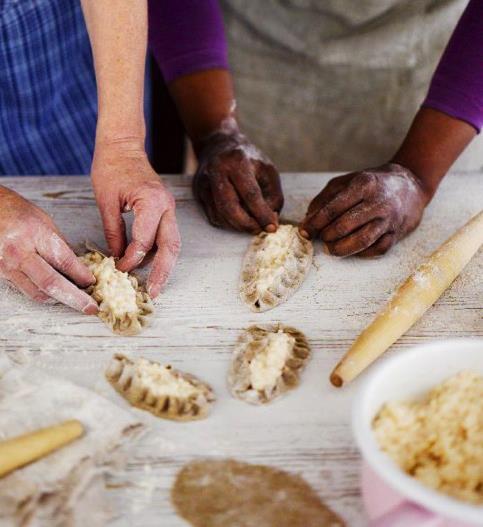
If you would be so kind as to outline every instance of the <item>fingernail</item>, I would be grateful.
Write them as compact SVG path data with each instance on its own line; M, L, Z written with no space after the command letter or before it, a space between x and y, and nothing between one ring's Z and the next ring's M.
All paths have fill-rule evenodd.
M277 226L273 224L268 224L265 228L266 232L272 233L276 231L277 230Z
M299 228L299 232L301 236L307 239L310 239L310 235L309 234L305 229L301 228Z
M78 284L82 287L87 287L96 283L96 279L92 273L90 271L89 274L89 278L85 278L87 279L81 284Z
M123 272L127 272L129 268L129 266L127 266L123 260L124 259L121 259L117 261L115 265L117 270Z
M99 310L97 304L94 303L90 303L82 310L84 314L89 315L93 315L97 314Z
M159 295L160 291L160 287L158 286L148 286L147 289L148 294L152 300L153 299L154 299Z

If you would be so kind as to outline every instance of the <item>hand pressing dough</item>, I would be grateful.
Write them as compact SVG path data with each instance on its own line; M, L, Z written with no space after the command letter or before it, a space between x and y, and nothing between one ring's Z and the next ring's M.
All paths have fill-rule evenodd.
M210 386L204 383L192 375L175 370L170 365L164 366L156 362L141 358L133 360L121 354L115 354L106 371L106 378L117 391L132 405L148 411L157 417L174 420L183 421L202 419L207 416L215 399L214 393Z
M139 284L136 278L124 272L118 271L115 266L115 261L113 257L108 257L97 251L92 251L81 257L81 261L89 268L96 278L96 283L86 290L100 306L98 315L110 328L113 332L125 336L130 336L139 333L148 322L148 317L153 311L153 305L149 296Z
M231 392L235 397L252 404L263 404L269 402L298 385L300 375L310 357L310 348L306 337L296 329L280 325L273 326L252 326L241 335L235 347L232 361L228 375L228 384Z
M189 463L179 472L171 492L172 501L179 514L194 527L339 527L345 525L342 520L322 502L314 490L300 477L271 467L238 462L234 460L202 460Z
M252 311L261 312L271 309L285 302L300 286L306 277L311 265L313 257L313 246L311 242L300 236L296 226L288 225L280 225L275 233L261 233L254 238L245 256L242 267L240 286L240 296Z

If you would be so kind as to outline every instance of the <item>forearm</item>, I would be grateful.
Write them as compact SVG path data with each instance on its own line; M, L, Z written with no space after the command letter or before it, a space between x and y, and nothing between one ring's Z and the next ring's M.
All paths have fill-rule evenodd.
M235 102L232 82L230 74L227 70L218 69L199 72L178 78L169 84L169 90L188 134L193 143L195 150L199 149L204 139L214 132L224 127L236 128L235 113Z
M112 142L130 140L138 142L144 140L145 132L143 109L144 83L144 74L147 40L147 0L81 0L94 58L98 97L98 117L96 142Z
M223 122L227 123L234 114L234 100L232 82L228 71L227 46L223 25L222 14L217 0L148 0L149 12L149 45L178 108L182 120L188 133L196 148L203 139L221 126Z
M475 128L464 121L454 118L439 111L428 108L421 108L417 114L401 146L392 161L409 169L419 179L429 203L437 189L439 184L449 169L477 133Z

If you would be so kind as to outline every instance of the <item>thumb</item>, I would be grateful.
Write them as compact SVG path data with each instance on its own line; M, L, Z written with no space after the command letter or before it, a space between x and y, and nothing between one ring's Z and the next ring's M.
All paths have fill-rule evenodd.
M126 245L126 238L125 223L121 213L121 209L119 204L115 199L114 201L101 199L98 203L103 225L106 241L111 254L116 257L120 257L123 253Z

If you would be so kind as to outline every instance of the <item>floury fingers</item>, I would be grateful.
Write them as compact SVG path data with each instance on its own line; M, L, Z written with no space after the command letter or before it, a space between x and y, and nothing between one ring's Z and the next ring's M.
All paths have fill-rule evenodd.
M87 266L96 278L96 283L86 290L100 306L98 315L110 328L115 333L126 336L138 334L144 326L148 325L148 316L153 313L153 305L149 296L139 284L135 277L126 273L116 270L114 257L108 257L97 251L92 251L79 258Z
M261 233L254 238L244 258L241 275L240 286L240 296L252 311L260 312L269 310L285 302L301 285L308 273L313 259L313 245L310 241L300 236L297 227L290 225L281 225L275 233Z
M121 354L116 354L111 360L106 371L106 378L110 383L130 404L141 409L148 411L157 417L180 421L203 419L207 416L215 399L214 393L211 387L194 376L174 369L169 365L165 366L159 363L142 358L132 359Z
M309 343L303 333L293 328L280 325L272 326L252 326L241 335L236 345L228 375L228 383L231 393L237 398L252 404L263 404L271 401L285 392L294 388L298 385L301 373L309 359L311 354Z

